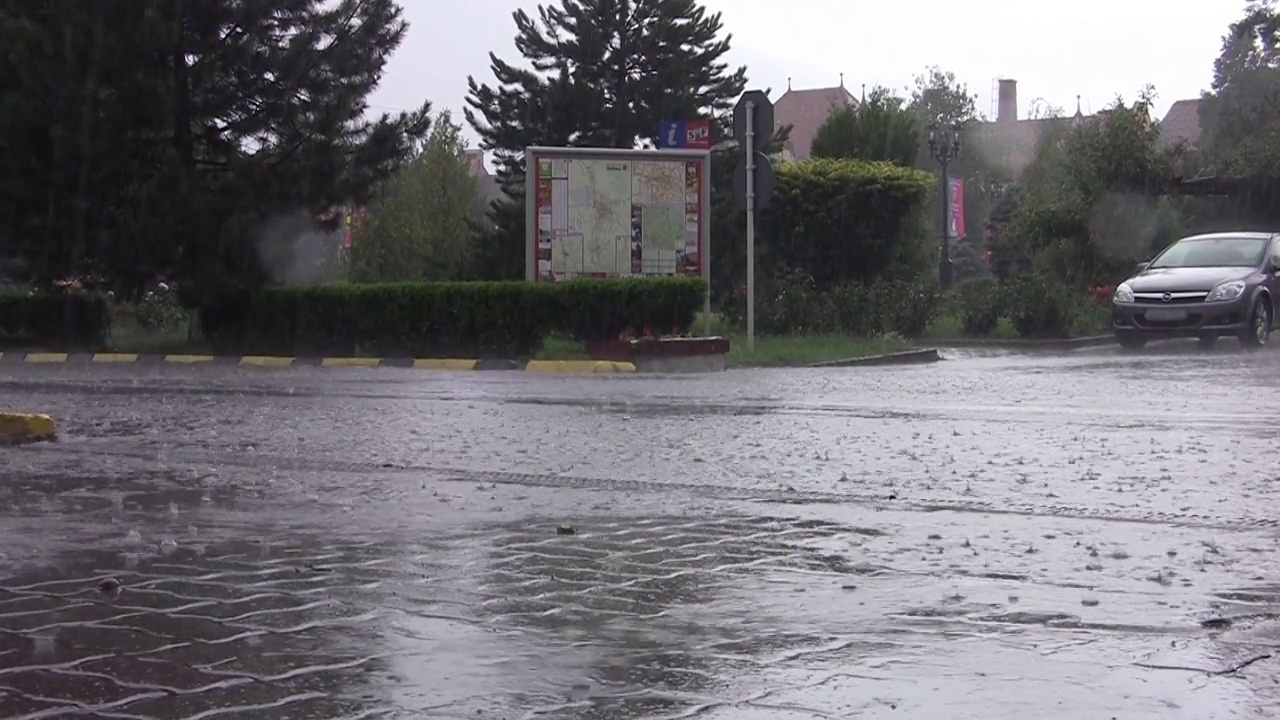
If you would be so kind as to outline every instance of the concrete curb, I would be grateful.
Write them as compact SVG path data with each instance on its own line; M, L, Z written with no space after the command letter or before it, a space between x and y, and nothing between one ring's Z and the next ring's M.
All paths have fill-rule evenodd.
M25 441L48 440L56 436L56 424L49 416L41 414L6 412L0 412L0 441Z
M929 348L885 354L816 363L809 365L809 367L820 368L899 365L931 363L941 361L941 357L938 350L934 348Z
M531 360L524 367L525 372L548 374L597 374L620 373L636 373L636 366L633 362L619 361L589 360Z
M132 364L207 365L276 368L294 367L361 368L393 367L429 370L483 371L500 370L539 373L606 373L635 372L635 364L627 362L580 360L516 360L449 358L310 357L264 356L257 355L229 356L174 354L100 353L11 352L0 352L0 363L51 364Z
M1116 344L1115 336L1107 334L1074 338L1054 339L1011 339L965 338L930 340L933 345L946 349L993 349L1016 350L1066 350L1107 346Z

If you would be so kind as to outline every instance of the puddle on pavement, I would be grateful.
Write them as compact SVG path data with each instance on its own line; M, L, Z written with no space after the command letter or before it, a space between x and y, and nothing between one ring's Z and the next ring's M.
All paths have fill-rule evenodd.
M1213 610L1201 588L1113 578L1088 570L1095 583L1072 586L1057 554L1078 551L1085 562L1094 548L1042 539L1037 553L999 549L999 537L1017 518L993 517L971 539L936 516L938 531L928 535L884 513L875 526L769 517L673 517L565 520L575 531L558 535L555 525L500 525L433 539L388 531L360 540L259 527L255 540L235 539L215 530L165 546L153 541L181 531L183 519L169 516L156 497L158 522L101 549L61 554L59 561L0 579L0 704L15 716L88 708L125 717L183 718L218 709L243 717L345 717L384 711L388 717L523 717L530 713L573 720L663 717L762 718L869 717L1120 717L1203 718L1266 706L1276 695L1258 679L1265 661L1241 677L1211 674L1275 639L1268 613L1278 606L1274 588L1219 586ZM1124 554L1095 537L1109 563L1165 556L1131 536ZM123 587L117 596L101 589L108 575ZM1216 551L1232 557L1240 548L1223 541ZM1201 625L1209 613L1237 620Z

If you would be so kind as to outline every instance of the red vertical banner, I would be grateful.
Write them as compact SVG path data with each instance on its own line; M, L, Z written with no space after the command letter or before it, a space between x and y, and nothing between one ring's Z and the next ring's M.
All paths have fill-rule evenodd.
M702 163L698 161L685 162L685 246L682 259L677 265L677 274L696 276L700 276L705 250L705 239L703 235L702 208L701 204L702 192Z
M537 170L538 175L535 190L535 219L534 236L536 245L535 252L535 279L555 281L554 269L552 265L552 229L551 225L552 187L552 161L539 158Z
M955 239L961 239L966 237L964 211L964 179L957 177L948 177L948 184L948 237Z

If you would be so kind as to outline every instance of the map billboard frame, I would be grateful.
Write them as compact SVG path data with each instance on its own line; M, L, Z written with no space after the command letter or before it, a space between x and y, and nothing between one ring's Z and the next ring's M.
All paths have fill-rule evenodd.
M587 273L583 275L610 278L648 276L700 276L710 284L710 220L711 212L710 191L711 151L704 149L633 150L610 148L552 147L534 146L525 149L526 279L530 281L544 280L539 271L540 212L539 169L541 161L568 160L590 160L632 162L655 161L677 163L696 164L698 169L697 208L697 267L695 272L680 273L678 262L675 272L634 272L634 266L631 273ZM629 208L628 218L635 209ZM549 247L541 250L549 253Z

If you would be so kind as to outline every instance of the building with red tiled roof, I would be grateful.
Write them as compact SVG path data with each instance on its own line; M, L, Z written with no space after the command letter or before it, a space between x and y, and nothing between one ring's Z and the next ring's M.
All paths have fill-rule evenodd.
M792 159L801 160L809 158L813 141L822 125L828 118L833 108L845 106L858 107L859 101L843 87L843 79L838 87L794 90L790 87L774 104L775 128L782 128L790 124L792 128L789 139L784 149Z

